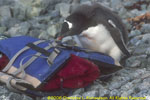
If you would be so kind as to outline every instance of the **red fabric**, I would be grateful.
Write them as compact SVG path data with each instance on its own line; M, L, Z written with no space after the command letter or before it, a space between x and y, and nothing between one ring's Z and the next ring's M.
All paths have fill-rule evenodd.
M9 60L7 57L8 56L3 55L5 54L0 53L1 57L0 58L0 70L1 70L8 64Z
M91 83L99 77L100 73L100 72L97 66L88 60L84 59L74 55L71 55L71 57L65 65L64 65L65 67L58 72L54 77L45 84L42 88L43 91L47 91L56 90L60 89L61 84L61 80L63 80L63 88L81 88L86 86Z

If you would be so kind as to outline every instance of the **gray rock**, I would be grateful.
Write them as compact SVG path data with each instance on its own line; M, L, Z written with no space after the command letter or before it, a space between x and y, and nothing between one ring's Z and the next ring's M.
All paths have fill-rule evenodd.
M80 94L84 92L84 88L82 88L75 90L73 93L73 95Z
M14 2L14 0L0 0L0 6L8 5L12 5Z
M37 37L38 39L38 37L43 31L44 30L35 29L33 30L31 30L28 35L33 37Z
M99 96L102 97L103 97L109 94L109 91L106 89L99 89Z
M136 60L129 66L132 67L139 67L141 65L141 61L137 60Z
M92 97L98 97L99 93L98 91L92 90L94 91L89 91L82 94L83 98Z
M13 93L13 92L9 94L8 97L9 99L14 100L19 100L23 97L22 96L16 93Z
M110 0L111 7L117 9L121 7L122 7L122 5L121 0Z
M134 17L142 15L146 13L148 11L146 10L139 11L138 9L134 9L129 12L133 15L131 16Z
M150 5L148 5L147 9L149 12L150 8Z
M128 12L127 11L124 7L121 7L119 10L119 16L122 18L126 18L128 17L124 14Z
M5 27L0 27L0 34L1 34L5 32L7 28Z
M146 54L149 55L150 55L150 47L146 49Z
M11 18L11 16L10 7L8 6L3 6L1 7L0 8L0 16L3 17L7 18Z
M138 30L132 30L128 36L130 38L140 35L141 35L141 32Z
M47 22L41 21L42 22L35 20L30 21L29 22L31 25L31 27L29 28L34 29L39 29L46 30L48 26L47 25L46 26Z
M138 56L133 56L129 58L126 60L126 66L131 67L138 67L141 63L141 61L136 57ZM141 57L141 59L142 59L142 58Z
M147 4L142 4L141 7L142 10L146 10L147 6Z
M53 10L50 15L52 18L59 17L60 15L60 11L58 10Z
M50 36L54 37L57 33L57 29L56 25L51 25L53 26L48 27L47 32Z
M20 22L18 19L14 18L3 18L0 22L1 26L8 28L8 29L12 27L16 24L19 24Z
M55 9L60 11L61 16L66 18L66 17L70 15L70 9L71 5L66 3L60 3L56 5Z
M145 54L147 49L146 46L140 46L136 48L133 52L133 54L137 54L137 55L141 54ZM141 43L141 45L142 45L142 44Z
M137 0L133 0L131 1L130 0L123 2L123 5L126 6L132 6L135 2L136 4Z
M81 4L91 5L91 1L81 1Z
M141 31L144 33L150 33L150 24L143 24L141 28Z
M142 42L146 44L150 44L150 33L146 34L144 34L142 38Z
M119 91L116 89L114 89L110 91L110 96L116 96L120 95Z
M132 88L133 88L134 85L130 82L126 83L125 85L121 86L121 90L127 91L128 90Z
M139 85L138 86L140 90L140 91L148 89L150 87L150 83L146 81L141 84Z
M44 39L49 40L50 38L49 33L48 35L47 31L43 31L43 33L42 31L38 37L40 39Z
M30 25L28 22L24 22L20 24L17 24L13 27L8 30L5 34L11 36L23 35L27 35L28 31L29 31Z
M109 87L110 90L117 89L121 87L121 83L119 82L111 82L111 83Z
M128 21L124 19L123 22L125 25L127 29L127 30L131 30L132 26Z
M129 42L130 43L135 46L138 46L141 42L142 36L136 36L132 38Z
M27 10L27 6L26 8L23 6L19 4L14 5L16 6L11 7L12 13L14 18L16 18L20 20L27 20L26 12ZM28 10L30 8L29 6Z

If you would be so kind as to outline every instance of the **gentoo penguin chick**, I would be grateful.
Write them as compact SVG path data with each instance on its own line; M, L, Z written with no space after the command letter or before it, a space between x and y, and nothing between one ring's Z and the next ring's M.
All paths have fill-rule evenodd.
M67 17L62 26L62 28L61 33L57 36L70 36L77 35L78 38L83 47L86 48L96 51L101 52L107 54L115 59L115 63L118 65L120 65L119 61L120 61L122 53L123 54L129 56L130 54L127 49L126 46L127 41L128 39L127 35L127 31L124 25L118 15L107 8L102 6L102 5L95 3L94 3L90 5L82 5L77 8L71 15Z

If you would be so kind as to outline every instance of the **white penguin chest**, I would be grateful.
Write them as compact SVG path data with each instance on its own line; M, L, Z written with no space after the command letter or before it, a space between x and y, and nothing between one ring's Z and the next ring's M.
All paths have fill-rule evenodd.
M111 36L110 32L106 29L104 25L100 24L98 25L93 27L89 27L86 31L85 29L81 34L81 38L80 39L82 44L85 48L89 48L93 50L101 52L106 53L110 52L111 50L112 49L117 46L118 47Z

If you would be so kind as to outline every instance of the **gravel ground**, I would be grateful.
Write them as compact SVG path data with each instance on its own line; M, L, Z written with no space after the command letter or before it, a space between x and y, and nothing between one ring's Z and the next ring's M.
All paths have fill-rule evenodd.
M150 100L150 11L150 0L0 0L0 35L15 36L22 35L26 35L35 37L43 39L50 39L54 37L60 31L63 21L70 13L74 9L80 4L88 4L92 1L96 1L113 10L119 14L123 21L126 25L129 32L129 38L128 47L133 56L127 58L124 64L125 67L120 71L113 75L111 79L110 79L105 82L96 82L88 88L84 88L78 89L73 93L72 97L88 97L86 96L93 97L116 97L115 99L121 100L121 97L128 97L129 100L143 100L131 97L145 97L145 100ZM0 85L0 100L33 100L27 96L14 93L7 90L5 86ZM41 100L47 100L46 97ZM126 100L128 99L123 98Z

